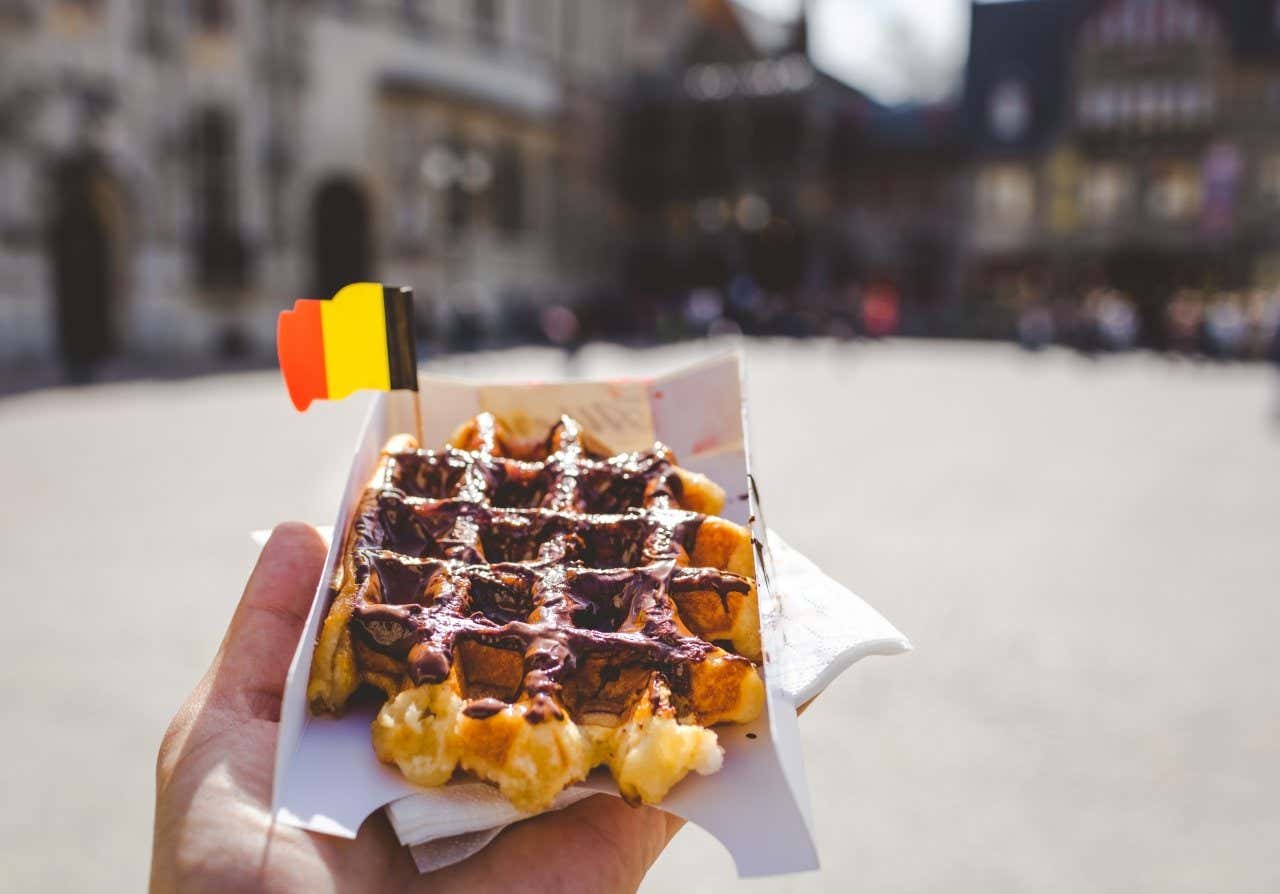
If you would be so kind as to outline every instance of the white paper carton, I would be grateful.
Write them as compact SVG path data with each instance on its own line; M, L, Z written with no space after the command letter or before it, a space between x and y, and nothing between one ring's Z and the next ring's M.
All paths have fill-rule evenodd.
M339 512L327 564L287 679L276 762L273 809L278 821L327 834L353 838L365 818L382 806L410 795L431 795L376 759L370 742L371 711L354 710L341 718L309 716L305 690L317 632L326 610L330 578L350 517L388 436L413 429L412 400L420 398L425 445L443 444L457 424L483 410L493 411L521 433L544 434L563 412L576 416L591 433L618 451L643 449L659 439L672 448L681 465L717 480L727 494L723 516L751 528L755 544L767 702L766 711L755 723L716 728L725 754L723 769L709 776L687 776L664 800L662 807L703 827L728 848L742 877L799 871L818 867L795 710L858 657L905 651L910 645L890 624L791 550L784 550L786 581L804 582L850 603L840 608L854 628L824 645L814 601L789 598L786 587L777 587L778 561L769 545L749 467L739 357L726 355L655 378L569 383L480 384L423 376L418 395L393 391L376 397L358 444ZM437 835L470 833L510 819L460 813L432 823ZM607 771L597 770L581 786L617 795ZM440 799L442 810L450 810L448 799Z

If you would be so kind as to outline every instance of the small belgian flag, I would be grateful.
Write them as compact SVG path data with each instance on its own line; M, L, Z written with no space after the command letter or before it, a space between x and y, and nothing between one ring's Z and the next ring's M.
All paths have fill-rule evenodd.
M300 411L306 410L314 399L340 399L360 389L418 391L413 316L413 290L374 283L359 283L346 286L330 300L297 299L293 309L280 312L277 333L278 357L284 380L293 404Z

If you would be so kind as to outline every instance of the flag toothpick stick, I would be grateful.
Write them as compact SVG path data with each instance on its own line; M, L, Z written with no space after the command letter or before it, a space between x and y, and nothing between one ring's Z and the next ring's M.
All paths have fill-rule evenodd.
M415 428L414 432L420 448L426 446L423 435L423 428L420 399L416 387L411 399L413 408Z

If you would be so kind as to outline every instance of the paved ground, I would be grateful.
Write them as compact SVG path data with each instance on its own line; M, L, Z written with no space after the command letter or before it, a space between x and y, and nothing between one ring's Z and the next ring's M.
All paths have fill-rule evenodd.
M1280 429L1275 414L1280 384L1267 368L1198 366L1136 356L1091 362L1060 353L1030 358L1007 347L916 343L851 345L759 343L749 347L755 452L770 520L785 536L867 597L915 640L915 654L859 664L816 703L802 723L824 872L739 885L742 890L990 891L1273 891L1280 885L1280 761L1280 650ZM6 735L0 742L0 862L13 891L141 890L147 873L154 747L170 714L210 658L254 557L244 532L289 517L329 521L364 404L360 399L293 415L273 375L250 373L195 380L33 392L0 400L0 487L9 508L0 518L0 561L6 573L0 692ZM729 857L703 832L686 829L654 871L646 890L722 890L735 885ZM459 359L451 369L551 376L564 366L555 354L531 351ZM649 352L591 349L578 361L578 372L669 366L696 347Z

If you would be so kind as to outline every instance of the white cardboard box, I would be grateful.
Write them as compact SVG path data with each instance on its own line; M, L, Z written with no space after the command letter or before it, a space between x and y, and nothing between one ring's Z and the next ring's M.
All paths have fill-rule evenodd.
M655 378L566 383L483 384L423 376L418 394L394 392L377 395L357 445L325 568L285 686L272 806L278 821L326 834L353 838L366 817L382 806L405 797L430 798L433 790L418 788L375 758L370 739L371 711L353 710L341 718L309 716L305 689L317 633L326 611L331 574L355 505L390 434L413 430L412 399L421 400L425 446L442 445L457 425L484 409L494 412L521 433L544 434L563 412L577 417L591 433L618 451L643 449L659 439L672 448L681 465L717 480L727 494L723 516L751 528L755 544L767 702L766 712L752 724L716 728L725 754L723 769L709 776L690 775L673 789L661 806L703 827L726 846L744 878L818 868L795 709L859 657L907 651L909 642L881 616L766 530L749 468L740 356L730 353ZM601 792L618 793L607 771L598 770L581 785ZM475 817L458 817L455 825L446 813L440 824L443 834L475 830Z

